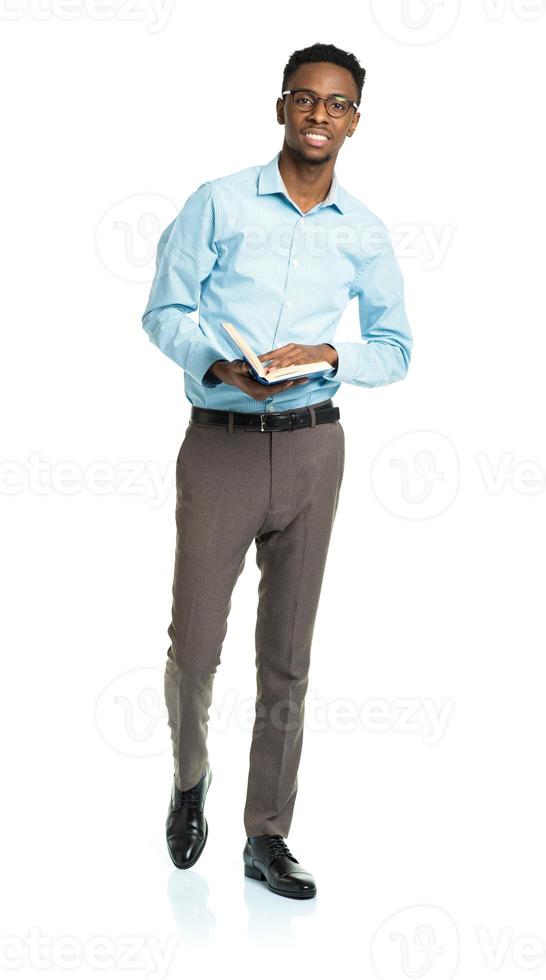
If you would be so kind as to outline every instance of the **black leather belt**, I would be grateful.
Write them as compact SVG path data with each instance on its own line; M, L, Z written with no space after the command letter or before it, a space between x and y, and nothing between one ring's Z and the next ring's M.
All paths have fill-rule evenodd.
M284 412L248 413L231 412L219 410L207 409L192 405L191 412L191 420L201 424L218 425L229 427L231 415L233 426L263 432L279 431L307 427L312 425L314 414L315 424L337 421L340 417L340 410L330 399L324 402Z

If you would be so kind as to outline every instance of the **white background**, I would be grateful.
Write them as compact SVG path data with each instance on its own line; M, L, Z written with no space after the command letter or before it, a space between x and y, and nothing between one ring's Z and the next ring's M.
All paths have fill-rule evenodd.
M544 432L544 105L546 13L541 2L424 0L269 5L3 0L0 20L3 103L1 424L3 596L1 957L16 976L133 976L224 975L230 960L240 977L314 976L464 978L546 976L544 809L544 562L546 463ZM188 872L174 870L163 839L172 768L162 689L174 554L174 464L190 413L180 369L151 345L141 326L158 235L200 182L272 159L284 137L274 112L284 66L292 51L319 40L353 51L368 71L359 128L335 162L340 182L387 223L401 264L415 343L410 373L402 383L372 390L343 384L336 398L346 436L346 468L315 633L299 791L288 844L317 880L317 899L295 903L242 876L243 814L255 686L253 637L258 571L251 551L236 588L211 717L209 746L214 776L206 805L210 834L202 859ZM336 339L359 339L354 302L341 321Z

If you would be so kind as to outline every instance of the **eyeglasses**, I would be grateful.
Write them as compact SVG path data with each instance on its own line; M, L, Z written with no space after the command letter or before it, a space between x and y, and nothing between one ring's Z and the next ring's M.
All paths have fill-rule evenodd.
M317 96L313 93L307 90L296 90L287 90L282 92L282 96L292 94L294 107L302 112L307 112L314 108L319 101L324 101L328 114L334 117L344 116L351 106L358 110L359 104L344 96L331 95L325 99Z

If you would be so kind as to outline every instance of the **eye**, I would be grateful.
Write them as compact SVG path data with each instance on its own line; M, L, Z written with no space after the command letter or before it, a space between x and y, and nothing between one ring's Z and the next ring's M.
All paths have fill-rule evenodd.
M305 102L309 102L311 101L308 97L304 96L300 96L295 99L297 104L302 104Z

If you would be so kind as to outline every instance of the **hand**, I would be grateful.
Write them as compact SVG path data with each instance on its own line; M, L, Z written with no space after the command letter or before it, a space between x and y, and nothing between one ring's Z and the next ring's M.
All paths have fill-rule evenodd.
M230 362L224 361L214 362L210 369L222 382L233 385L248 394L254 399L262 401L290 387L309 382L307 377L290 381L276 383L269 385L263 385L252 377L247 363L241 359L237 359Z
M328 344L314 345L306 345L290 343L275 350L259 355L259 361L271 361L265 369L266 373L270 370L287 366L294 366L325 360L335 368L338 358L337 351Z

